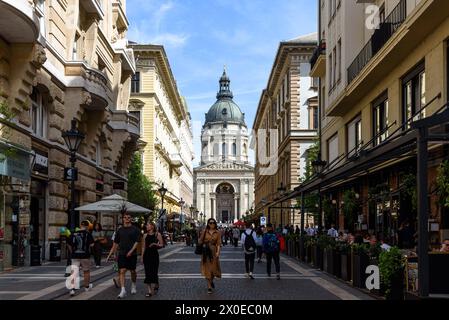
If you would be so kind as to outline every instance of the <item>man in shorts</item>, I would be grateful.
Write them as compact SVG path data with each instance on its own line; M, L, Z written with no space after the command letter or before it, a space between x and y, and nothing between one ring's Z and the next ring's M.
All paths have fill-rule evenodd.
M75 232L71 234L68 244L69 246L69 250L71 254L72 278L73 285L70 291L70 295L73 296L75 295L75 279L78 275L73 272L79 272L80 266L82 267L84 274L84 283L85 291L89 291L92 286L90 283L90 259L91 249L94 244L94 239L89 231L88 233L89 221L82 221L81 223L80 230Z
M131 294L137 294L136 284L137 278L136 272L137 258L137 248L140 236L140 230L131 224L132 218L129 213L124 213L123 218L123 225L116 233L113 246L110 253L115 253L118 247L118 265L120 276L121 291L117 298L120 299L126 297L125 280L126 271L129 270L131 274L132 285L131 288Z

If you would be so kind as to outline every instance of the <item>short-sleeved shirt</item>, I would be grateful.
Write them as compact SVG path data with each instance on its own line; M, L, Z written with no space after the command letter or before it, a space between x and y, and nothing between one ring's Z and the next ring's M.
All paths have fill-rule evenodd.
M90 256L90 246L94 241L93 237L88 231L84 230L80 230L72 234L69 239L69 243L67 243L71 246L72 252L72 259L88 259Z
M127 227L123 226L121 228L116 231L116 236L115 234L114 242L119 245L119 255L127 255L127 253L131 250L135 243L139 241L140 233L139 229L134 226ZM137 255L137 250L134 250L133 255Z

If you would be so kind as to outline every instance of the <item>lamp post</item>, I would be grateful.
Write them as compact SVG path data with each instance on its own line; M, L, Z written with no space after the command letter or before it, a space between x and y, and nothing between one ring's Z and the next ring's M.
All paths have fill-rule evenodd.
M286 191L286 189L283 185L283 182L281 182L280 186L277 190L280 195L280 197L282 197ZM283 227L283 203L281 200L281 218L280 216L281 227Z
M316 175L317 175L319 178L324 170L325 165L326 167L327 162L322 160L321 157L321 153L320 154L319 152L318 159L312 162L312 166ZM319 215L318 228L319 232L321 232L323 219L322 218L322 207L321 186L321 182L318 187L319 200L318 209Z
M70 218L70 229L75 231L75 227L79 224L79 218L75 209L75 179L77 178L77 174L75 166L76 160L76 153L77 153L81 143L85 136L80 132L76 128L77 121L74 117L71 122L71 129L62 133L62 136L70 152L71 172L70 176L71 186L71 195Z
M181 213L180 211L180 229L182 232L183 216L183 207L185 204L185 202L182 197L180 201L179 200L180 209Z
M204 225L203 214L201 211L200 216L200 221L202 224L203 227Z
M165 195L168 190L164 187L164 183L163 182L161 188L158 189L158 191L161 197L161 216L164 212L164 199ZM161 223L162 231L164 231L163 229L164 226L162 222Z

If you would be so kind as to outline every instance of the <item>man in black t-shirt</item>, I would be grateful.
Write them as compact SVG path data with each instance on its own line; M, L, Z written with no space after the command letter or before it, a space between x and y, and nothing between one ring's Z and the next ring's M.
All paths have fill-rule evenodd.
M92 236L88 231L89 221L82 221L80 230L73 233L71 235L68 242L69 250L71 254L72 266L72 275L75 270L79 271L80 266L82 267L84 274L84 283L85 291L89 291L91 287L90 280L90 256L91 248L94 244L94 240ZM69 293L73 296L75 293L75 279L72 279L73 285Z
M132 284L131 289L131 294L137 294L136 285L137 277L136 273L137 257L137 246L139 242L140 234L139 229L131 224L132 216L126 212L123 216L123 225L116 233L113 246L110 253L114 253L118 250L118 264L120 275L121 292L118 296L119 299L126 297L125 282L125 274L128 269L131 273Z

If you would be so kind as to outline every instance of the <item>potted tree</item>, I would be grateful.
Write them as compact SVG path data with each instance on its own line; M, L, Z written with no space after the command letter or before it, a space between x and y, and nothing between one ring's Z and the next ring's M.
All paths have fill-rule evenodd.
M369 264L369 255L368 257L369 246L365 244L354 244L352 247L352 280L355 287L361 288L365 288L365 283L367 276L365 272Z
M352 279L352 273L351 252L351 247L348 243L344 242L342 242L338 244L338 250L340 254L340 277L345 281L351 281Z
M379 265L381 281L381 289L384 294L388 300L404 300L404 267L405 269L404 259L398 247L393 247L388 251L384 251L380 253L379 260Z

